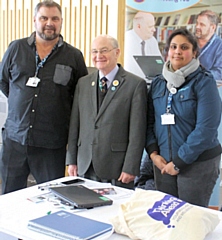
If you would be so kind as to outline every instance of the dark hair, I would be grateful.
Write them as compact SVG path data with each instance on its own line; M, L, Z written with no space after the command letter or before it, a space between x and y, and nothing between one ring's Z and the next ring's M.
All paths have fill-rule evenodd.
M56 7L59 11L61 14L62 16L62 13L61 6L57 3L52 0L45 0L43 1L38 3L35 8L35 16L36 16L38 12L41 7L48 7L48 8L52 7Z
M213 24L217 26L219 22L219 18L218 14L210 10L203 10L205 11L201 11L197 16L198 19L198 16L207 16L208 20L212 23L210 24Z
M180 35L184 36L192 45L193 47L193 52L196 52L196 58L199 54L199 53L198 49L199 51L198 44L196 38L190 31L185 28L181 28L174 30L168 38L166 43L165 52L168 53L170 46L172 40L175 36Z

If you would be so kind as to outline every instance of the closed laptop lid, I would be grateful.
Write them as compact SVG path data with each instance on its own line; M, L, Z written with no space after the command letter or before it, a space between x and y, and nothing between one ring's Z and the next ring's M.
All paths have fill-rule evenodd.
M136 55L134 56L133 56L135 60L145 75L145 76L147 79L151 79L155 77L157 75L162 73L163 65L164 65L164 61L162 57L160 56L155 55L143 56Z
M111 205L113 201L110 199L93 191L93 190L87 188L82 185L77 185L79 186L66 186L56 187L50 188L50 191L54 193L55 195L63 200L68 202L72 205L73 205L77 208L92 208L107 205Z

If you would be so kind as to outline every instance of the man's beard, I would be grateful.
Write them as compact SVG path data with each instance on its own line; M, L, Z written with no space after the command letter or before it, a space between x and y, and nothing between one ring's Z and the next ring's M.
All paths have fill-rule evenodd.
M204 39L208 37L210 33L209 29L207 32L206 31L204 35L202 32L203 31L198 31L198 33L195 33L196 38L199 39Z
M197 30L195 30L195 34L196 38L200 39L202 37L202 33L199 29L197 33Z
M195 35L197 39L201 39L202 37L202 35L200 34L197 35L196 33Z
M52 34L46 34L43 32L38 32L37 30L38 35L43 39L47 41L53 40L57 38L57 37L60 35L55 33L55 32Z
M47 29L44 28L42 32L38 31L37 32L38 35L43 39L47 41L53 40L57 38L59 35L59 33L56 33L55 29L54 28L52 29L53 28ZM54 32L51 34L45 34L46 29L47 30L50 30Z

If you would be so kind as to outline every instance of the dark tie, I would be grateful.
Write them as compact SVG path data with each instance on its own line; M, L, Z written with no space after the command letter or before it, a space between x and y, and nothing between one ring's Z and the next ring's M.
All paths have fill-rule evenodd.
M144 39L141 43L141 52L144 57L145 54L145 43Z
M101 92L106 93L107 91L107 79L108 78L104 77L100 79L99 85Z

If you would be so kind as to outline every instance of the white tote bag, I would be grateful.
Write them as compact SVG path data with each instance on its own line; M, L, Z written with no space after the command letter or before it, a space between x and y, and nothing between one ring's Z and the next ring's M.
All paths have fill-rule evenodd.
M207 234L215 229L220 220L217 215L205 208L192 205L170 195L160 192L161 191L136 189L135 192L129 200L120 206L119 213L117 216L111 219L114 228L117 233L126 235L132 239L137 240L137 239L146 240L203 240Z

